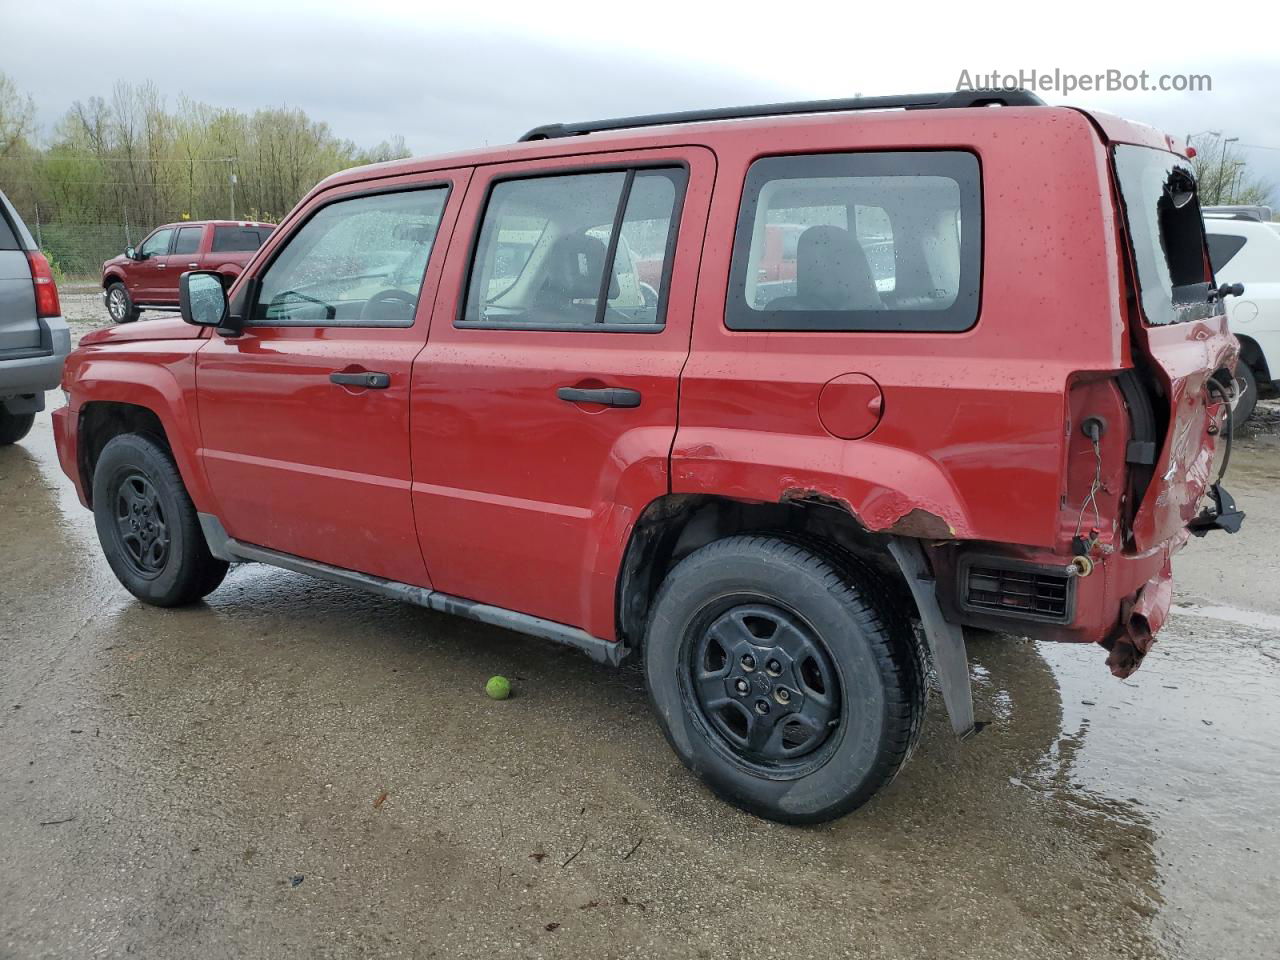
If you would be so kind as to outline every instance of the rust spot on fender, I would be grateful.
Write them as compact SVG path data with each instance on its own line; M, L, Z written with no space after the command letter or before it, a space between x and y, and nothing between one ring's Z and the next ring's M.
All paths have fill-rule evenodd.
M948 539L955 536L954 528L941 517L920 508L914 508L893 522L886 532L896 535L922 539Z
M783 503L802 502L817 503L842 509L857 518L857 514L848 500L811 488L791 487L783 491L779 501Z
M922 539L946 540L957 536L954 527L941 517L921 508L913 508L890 523L867 523L848 500L817 489L801 487L788 487L781 494L780 503L815 503L834 507L844 510L866 530Z

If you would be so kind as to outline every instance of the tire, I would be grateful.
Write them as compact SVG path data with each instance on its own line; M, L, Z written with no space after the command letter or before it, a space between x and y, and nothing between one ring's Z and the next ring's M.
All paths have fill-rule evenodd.
M0 403L0 446L10 445L24 438L32 428L35 418L35 413L13 414L7 411L2 403Z
M157 440L138 434L123 434L109 440L98 459L93 476L93 509L96 528L106 559L123 586L142 602L166 608L196 602L214 590L224 578L230 565L211 556L199 525L197 514L170 455Z
M714 542L690 554L671 571L658 593L647 633L644 668L650 697L664 734L681 761L723 799L759 817L789 824L817 823L837 818L859 807L891 781L910 754L920 732L928 689L923 653L906 619L880 607L874 580L844 558L819 546L768 535L741 535Z
M1258 400L1258 385L1255 373L1244 359L1239 359L1235 375L1236 389L1239 396L1231 412L1233 432L1242 428L1253 414Z
M140 313L122 282L117 281L108 285L106 293L106 304L109 315L114 323L129 323L137 320Z

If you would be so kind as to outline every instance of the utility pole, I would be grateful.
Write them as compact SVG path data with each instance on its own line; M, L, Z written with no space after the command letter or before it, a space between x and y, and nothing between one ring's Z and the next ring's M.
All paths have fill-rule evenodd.
M1235 202L1236 194L1237 182L1240 178L1240 172L1246 165L1244 161L1237 161L1233 164L1232 171L1232 178L1227 201L1229 205Z
M1223 188L1225 184L1226 174L1225 160L1228 143L1238 142L1239 137L1223 138L1215 204L1221 205L1223 201Z
M235 186L237 182L237 175L234 169L235 157L225 157L221 159L228 164L228 176L229 192L230 214L229 219L235 220Z

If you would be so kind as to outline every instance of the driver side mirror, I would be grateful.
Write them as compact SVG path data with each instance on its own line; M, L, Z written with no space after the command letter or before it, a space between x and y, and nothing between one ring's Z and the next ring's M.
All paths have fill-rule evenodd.
M140 260L141 257L137 250L132 246L128 246L124 252L125 257L130 260Z
M227 299L221 276L215 271L189 271L180 275L179 296L181 316L185 322L198 326L221 327L225 325L228 313Z

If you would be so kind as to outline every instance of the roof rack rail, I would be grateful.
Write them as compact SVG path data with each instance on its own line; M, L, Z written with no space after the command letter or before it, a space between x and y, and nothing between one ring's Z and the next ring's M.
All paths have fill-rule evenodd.
M1032 92L1022 89L984 89L938 93L788 102L646 115L562 124L548 124L534 128L520 138L520 142L558 138L643 127L706 121L755 118L803 114L889 109L938 109L999 106L1045 106L1044 101Z

